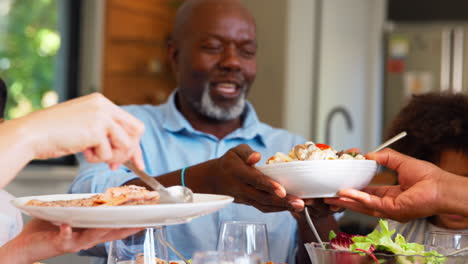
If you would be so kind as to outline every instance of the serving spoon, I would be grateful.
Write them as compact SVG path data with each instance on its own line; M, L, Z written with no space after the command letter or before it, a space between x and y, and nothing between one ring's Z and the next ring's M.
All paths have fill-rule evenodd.
M402 138L406 136L408 132L404 131L400 133L386 141L377 147L377 148L370 152L370 153L377 152L390 145Z
M154 190L158 192L160 196L159 200L161 204L186 203L193 203L193 192L189 188L181 186L172 186L168 188L165 187L154 178L142 170L138 169L133 162L134 161L129 160L124 163L125 166L133 172L146 184Z
M309 214L308 209L306 206L304 209L307 222L309 226L313 232L314 235L316 239L319 243L321 245L322 249L326 249L326 248L317 231L314 224L313 223Z
M182 261L186 264L190 264L190 261L185 258L173 245L166 240L164 240L164 242L178 257L182 259Z
M454 251L444 256L449 256L456 255L463 252L468 251L468 247L464 247L464 248Z

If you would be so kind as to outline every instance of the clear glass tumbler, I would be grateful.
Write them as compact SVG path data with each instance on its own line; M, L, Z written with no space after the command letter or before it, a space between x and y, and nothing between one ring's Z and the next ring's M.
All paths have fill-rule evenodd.
M425 234L425 239L424 244L426 245L450 249L459 249L463 248L468 247L468 232L460 232L456 230L451 231L430 231Z
M270 256L267 229L266 224L249 222L234 221L222 222L218 239L217 250L220 251L241 252L249 255L252 254L260 256L263 262L267 262L271 260Z
M165 232L163 227L158 228L148 228L126 238L121 240L112 241L110 244L107 264L168 264L168 251L165 242Z

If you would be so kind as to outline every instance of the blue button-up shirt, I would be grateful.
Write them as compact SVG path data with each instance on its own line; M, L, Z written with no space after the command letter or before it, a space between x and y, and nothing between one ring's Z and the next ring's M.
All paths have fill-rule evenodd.
M150 175L160 175L222 156L228 150L242 143L246 143L254 150L262 153L262 159L258 164L264 164L268 158L278 151L287 153L293 146L305 142L303 138L281 129L277 129L260 122L252 106L248 102L242 127L235 130L221 140L212 135L195 130L178 110L175 104L175 93L173 93L165 104L158 106L145 105L141 106L131 105L123 108L145 123L145 132L141 140L141 144L146 170ZM189 223L175 226L168 226L166 232L167 239L189 259L196 250L214 250L216 246L220 224L224 221L249 221L266 223L268 231L271 258L276 263L295 263L295 251L297 244L297 226L296 222L289 212L269 213L263 213L251 206L240 204L233 204L217 212L197 219ZM93 164L86 162L82 154L77 155L80 164L79 175L72 184L69 192L76 193L103 192L108 188L122 185L137 177L124 168L112 172L106 164ZM174 255L170 255L170 259L179 259ZM185 177L190 178L189 169Z

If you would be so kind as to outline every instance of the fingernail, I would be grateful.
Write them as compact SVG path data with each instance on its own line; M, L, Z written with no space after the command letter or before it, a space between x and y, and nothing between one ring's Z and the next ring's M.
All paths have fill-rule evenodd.
M280 188L278 188L274 191L275 193L275 194L281 198L284 198L286 195L286 191L285 193L284 189Z
M290 206L291 204L294 208L301 209L304 207L304 202L301 200L295 200L291 202L290 201Z

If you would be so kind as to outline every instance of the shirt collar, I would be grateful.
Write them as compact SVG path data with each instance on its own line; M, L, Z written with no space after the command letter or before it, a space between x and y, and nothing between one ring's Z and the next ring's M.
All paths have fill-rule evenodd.
M237 129L225 137L224 139L229 139L240 138L248 140L254 139L258 139L265 146L265 131L263 131L261 124L255 111L253 106L248 102L246 102L246 110L244 113L244 121L242 127ZM163 119L163 128L171 132L176 133L185 130L188 132L195 133L193 132L203 133L199 131L196 131L187 120L176 107L175 97L177 90L174 90L169 97L166 103L162 105Z
M167 130L174 133L181 131L181 130L194 131L193 127L191 125L180 112L177 108L175 100L176 89L169 97L166 103L162 105L163 118L163 122L162 126Z

